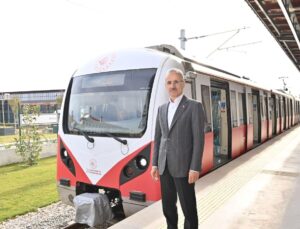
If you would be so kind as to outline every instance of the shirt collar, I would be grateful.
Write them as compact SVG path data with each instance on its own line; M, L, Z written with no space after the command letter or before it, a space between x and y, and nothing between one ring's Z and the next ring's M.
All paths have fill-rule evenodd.
M181 95L177 97L174 101L173 103L169 97L169 101L170 103L175 105L178 106L181 101L183 97L183 94L181 94Z

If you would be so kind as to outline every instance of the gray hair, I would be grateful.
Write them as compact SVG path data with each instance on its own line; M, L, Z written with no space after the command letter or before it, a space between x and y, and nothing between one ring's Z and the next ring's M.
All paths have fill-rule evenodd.
M178 74L176 75L180 76L183 81L185 80L185 76L182 70L181 70L177 68L172 68L168 70L166 74L166 78L169 74L173 73Z

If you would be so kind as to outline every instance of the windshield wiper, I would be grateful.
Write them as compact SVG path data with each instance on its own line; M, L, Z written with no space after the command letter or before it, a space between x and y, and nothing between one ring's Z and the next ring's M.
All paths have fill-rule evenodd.
M111 137L117 141L125 145L127 145L127 140L125 139L121 139L118 137L117 137L110 133L106 132L100 132L100 134L107 135L105 136Z
M82 135L86 138L86 140L90 142L90 143L94 143L94 138L88 136L88 134L84 131L76 127L76 123L74 122L72 126L72 129L75 130L76 130Z
M74 127L73 129L78 130L78 132L84 136L87 140L88 141L91 143L94 143L94 138L90 137L89 137L87 133L78 128Z
M107 135L105 136L111 137L117 141L125 145L127 145L127 140L121 139L118 137L117 137L110 133L106 132L100 132L100 134ZM87 114L83 116L82 119L87 120L85 119L89 119L98 120L96 119L89 114ZM110 124L104 122L100 122L100 124L103 123L101 124L109 125L113 126L114 125Z

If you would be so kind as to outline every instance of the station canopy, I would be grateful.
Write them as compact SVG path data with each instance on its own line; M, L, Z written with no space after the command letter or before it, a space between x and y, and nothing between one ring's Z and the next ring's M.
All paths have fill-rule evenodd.
M276 40L287 55L292 61L294 63L298 70L300 70L300 45L299 41L300 33L300 0L245 0Z

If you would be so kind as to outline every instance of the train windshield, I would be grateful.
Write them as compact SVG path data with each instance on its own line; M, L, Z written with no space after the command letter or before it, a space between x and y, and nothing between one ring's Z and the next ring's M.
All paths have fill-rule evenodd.
M146 128L148 112L150 97L156 69L139 69L137 70L132 70L109 72L92 74L75 77L73 80L69 103L67 128L70 133L78 133L78 129L92 135L96 135L105 136L105 133L109 133L115 136L132 137L141 137Z

